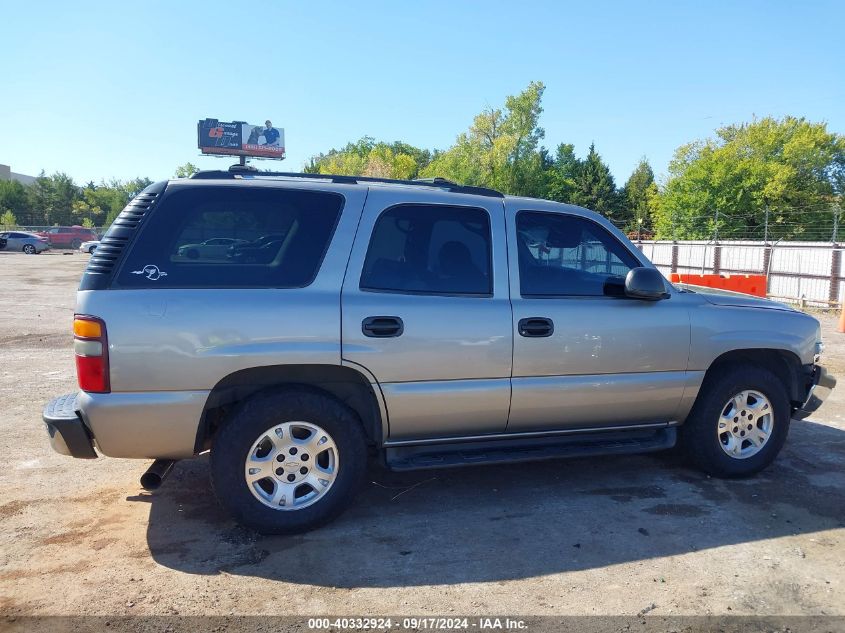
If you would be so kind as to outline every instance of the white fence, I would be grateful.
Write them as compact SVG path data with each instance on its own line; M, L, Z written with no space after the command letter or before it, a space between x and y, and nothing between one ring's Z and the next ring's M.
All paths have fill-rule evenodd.
M842 254L843 246L827 242L783 242L765 243L761 241L721 241L717 243L700 241L643 241L634 242L652 262L668 277L670 272L700 274L754 274L767 276L767 291L770 297L786 301L828 307L841 305L845 296L845 268Z

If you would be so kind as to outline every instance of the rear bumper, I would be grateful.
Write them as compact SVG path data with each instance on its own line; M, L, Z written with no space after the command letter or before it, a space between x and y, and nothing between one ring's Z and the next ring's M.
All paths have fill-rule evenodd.
M79 393L62 395L50 401L44 408L42 416L50 441L51 447L58 453L78 458L92 459L97 457L93 444L93 440L90 432L78 412L77 401Z
M836 378L832 375L822 366L816 366L813 371L812 382L805 401L792 416L796 419L804 419L816 411L820 407L830 394L832 390L837 384Z

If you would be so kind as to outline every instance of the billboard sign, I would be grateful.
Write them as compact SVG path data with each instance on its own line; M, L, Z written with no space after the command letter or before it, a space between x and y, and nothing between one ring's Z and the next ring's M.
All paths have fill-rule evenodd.
M240 122L222 122L215 119L205 119L198 122L197 126L198 134L198 146L203 154L220 155L231 155L281 159L285 158L285 150L284 129L273 126L269 119L262 125Z

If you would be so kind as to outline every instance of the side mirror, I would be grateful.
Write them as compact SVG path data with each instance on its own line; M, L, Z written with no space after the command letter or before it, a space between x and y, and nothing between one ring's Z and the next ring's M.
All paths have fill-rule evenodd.
M625 295L631 298L654 301L666 298L669 296L666 291L665 279L661 273L656 269L644 267L638 267L630 270L627 274L625 281Z

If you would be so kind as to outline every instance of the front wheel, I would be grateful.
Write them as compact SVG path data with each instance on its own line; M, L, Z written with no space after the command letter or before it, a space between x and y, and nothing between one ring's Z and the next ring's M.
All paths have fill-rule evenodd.
M344 510L363 481L366 469L367 455L365 436L357 416L341 403L320 392L297 388L257 394L244 402L215 437L211 453L212 484L219 501L237 521L264 534L286 534L307 531L331 520Z
M80 248L81 244L81 240L77 239L73 239L70 245L73 250L77 250Z
M785 443L790 423L790 405L785 386L777 376L766 369L752 365L735 365L706 378L690 415L680 430L680 443L690 460L707 473L721 477L742 477L754 474L771 464Z

